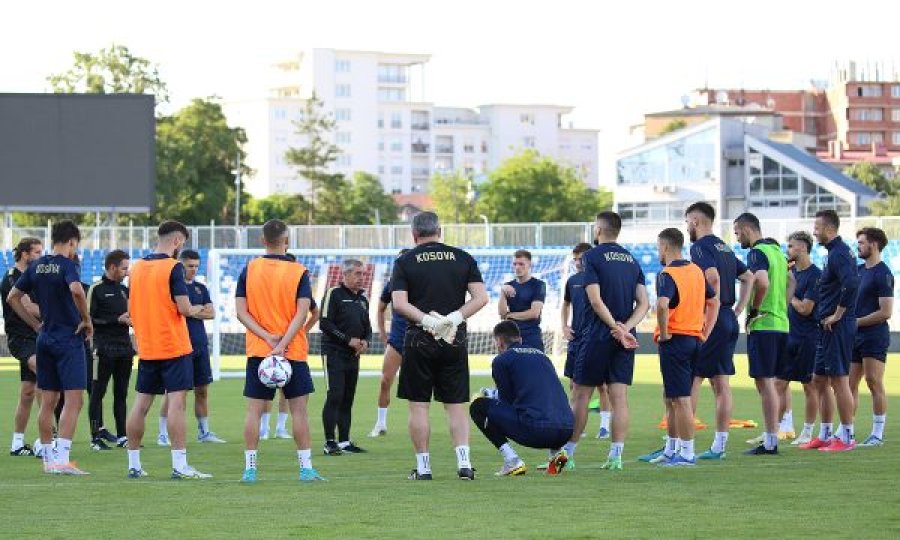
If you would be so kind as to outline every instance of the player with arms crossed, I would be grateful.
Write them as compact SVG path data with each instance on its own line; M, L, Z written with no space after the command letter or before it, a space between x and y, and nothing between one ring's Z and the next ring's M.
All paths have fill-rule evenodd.
M546 295L546 282L531 276L532 258L530 251L521 249L515 252L513 258L513 266L515 278L502 286L498 309L501 319L514 321L519 328L525 346L544 351L544 346L540 324L542 310Z
M417 465L408 478L412 480L431 480L429 404L432 398L444 404L448 418L448 426L457 457L458 477L463 480L474 480L474 473L469 454L469 422L466 412L466 404L469 399L469 372L465 321L488 303L488 296L477 263L469 253L440 242L441 231L437 215L432 212L422 212L412 220L412 234L417 246L395 261L391 283L393 307L411 323L406 334L398 388L398 397L409 402L409 431L416 454Z
M304 328L312 296L309 274L305 266L285 255L289 240L288 228L281 220L270 220L263 225L263 238L266 254L249 262L239 277L236 293L236 316L247 327L246 340L247 360L244 395L247 399L247 411L244 429L245 451L245 468L242 478L243 483L255 483L257 476L257 457L261 417L267 403L274 399L276 390L263 385L258 376L258 368L264 358L270 356L282 356L291 363L292 375L283 390L290 411L299 464L299 480L305 482L325 480L313 467L308 416L308 399L314 388L308 364L308 342Z

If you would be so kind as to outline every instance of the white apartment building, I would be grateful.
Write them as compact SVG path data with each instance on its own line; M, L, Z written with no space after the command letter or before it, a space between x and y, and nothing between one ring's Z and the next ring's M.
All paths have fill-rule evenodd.
M433 173L464 172L477 182L507 158L529 147L576 168L590 188L598 185L597 130L563 128L563 118L573 110L565 106L492 104L475 109L437 106L421 100L428 55L325 49L314 49L291 60L274 65L267 98L225 103L225 109L230 125L244 127L248 137L248 166L255 170L245 187L255 198L277 193L305 193L307 186L283 157L288 148L302 146L304 142L296 133L295 121L300 119L307 99L314 91L336 122L334 142L343 150L333 169L348 175L360 170L378 175L386 191L394 193L426 192Z

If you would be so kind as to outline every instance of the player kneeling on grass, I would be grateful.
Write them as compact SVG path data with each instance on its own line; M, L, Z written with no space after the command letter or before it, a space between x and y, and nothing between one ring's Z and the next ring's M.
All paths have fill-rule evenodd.
M657 317L658 325L654 337L659 347L660 365L663 381L668 433L666 449L657 462L663 466L691 466L695 464L694 439L694 424L691 400L693 377L693 367L699 357L701 343L707 338L714 327L718 315L719 303L716 292L709 284L699 266L682 258L684 236L678 229L668 228L659 233L657 244L661 263L666 266L657 276ZM677 454L676 446L681 446Z
M477 398L470 404L470 415L479 430L497 447L504 459L504 466L495 474L499 476L513 476L525 474L527 467L509 443L508 438L524 446L539 449L560 449L572 436L574 417L565 392L548 357L540 350L523 345L520 331L513 321L502 321L493 328L494 342L500 353L493 361L492 374L497 390L482 389L482 397ZM551 460L547 470L549 474L557 474L562 471L567 459L565 451L559 450Z
M270 220L263 227L263 240L266 254L249 262L239 277L235 300L237 316L247 329L246 338L247 363L244 392L247 402L247 412L244 429L245 449L245 470L241 482L252 483L256 481L260 420L268 402L273 400L277 390L266 386L258 379L258 368L265 356L283 356L291 363L292 375L283 390L292 418L293 434L300 464L299 479L303 481L324 480L312 466L308 411L308 396L314 389L307 362L308 342L304 327L312 296L309 274L305 266L285 255L289 237L286 224L279 220Z

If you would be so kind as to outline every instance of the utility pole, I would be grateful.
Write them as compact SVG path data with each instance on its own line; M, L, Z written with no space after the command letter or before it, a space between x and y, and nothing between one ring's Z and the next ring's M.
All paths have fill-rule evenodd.
M236 230L240 225L240 210L241 188L241 157L238 152L236 161L237 165L234 172L235 176L235 224Z

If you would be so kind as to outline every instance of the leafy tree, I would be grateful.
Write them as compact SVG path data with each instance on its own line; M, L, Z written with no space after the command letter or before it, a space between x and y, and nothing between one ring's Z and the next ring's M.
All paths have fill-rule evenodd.
M677 131L683 129L687 126L687 122L682 119L676 119L678 120L673 120L666 124L660 132L660 136Z
M340 152L340 148L331 142L328 136L335 128L335 122L332 116L323 111L323 103L314 93L306 103L301 120L295 122L298 134L303 135L306 142L304 147L288 149L285 154L285 160L296 167L298 172L309 184L309 208L308 223L321 222L315 218L315 213L319 211L320 201L324 196L328 200L328 204L333 204L335 193L325 195L321 192L327 189L335 189L340 187L340 182L328 171L329 165L336 160ZM334 209L325 208L321 211L329 212ZM334 216L328 215L325 220L331 220Z
M125 45L113 44L108 48L104 48L96 53L75 51L73 66L65 72L48 76L47 80L55 92L60 93L147 93L154 94L159 102L168 102L168 88L160 78L157 65L144 58L133 55Z
M352 224L375 224L377 219L379 223L386 224L395 223L398 218L398 207L391 195L385 192L383 187L377 176L363 172L355 172L351 180L347 196L347 207L345 213L345 222Z
M573 168L561 165L549 157L541 156L534 150L529 150L506 160L489 175L489 179L482 187L482 192L477 205L477 210L485 215L493 222L505 223L518 222L572 222L589 220L599 211L610 209L612 205L612 194L605 190L594 191L588 188Z
M257 199L251 199L244 207L244 213L247 224L260 225L271 219L280 219L288 223L304 223L308 216L308 202L300 195L274 194L265 198Z
M442 221L449 223L471 223L479 221L479 216L474 203L475 194L472 180L460 172L453 172L448 174L437 174L432 177L430 184L430 193L435 209Z
M900 191L896 180L888 179L877 165L873 163L863 161L852 164L844 169L844 174L853 178L876 191L891 195Z

